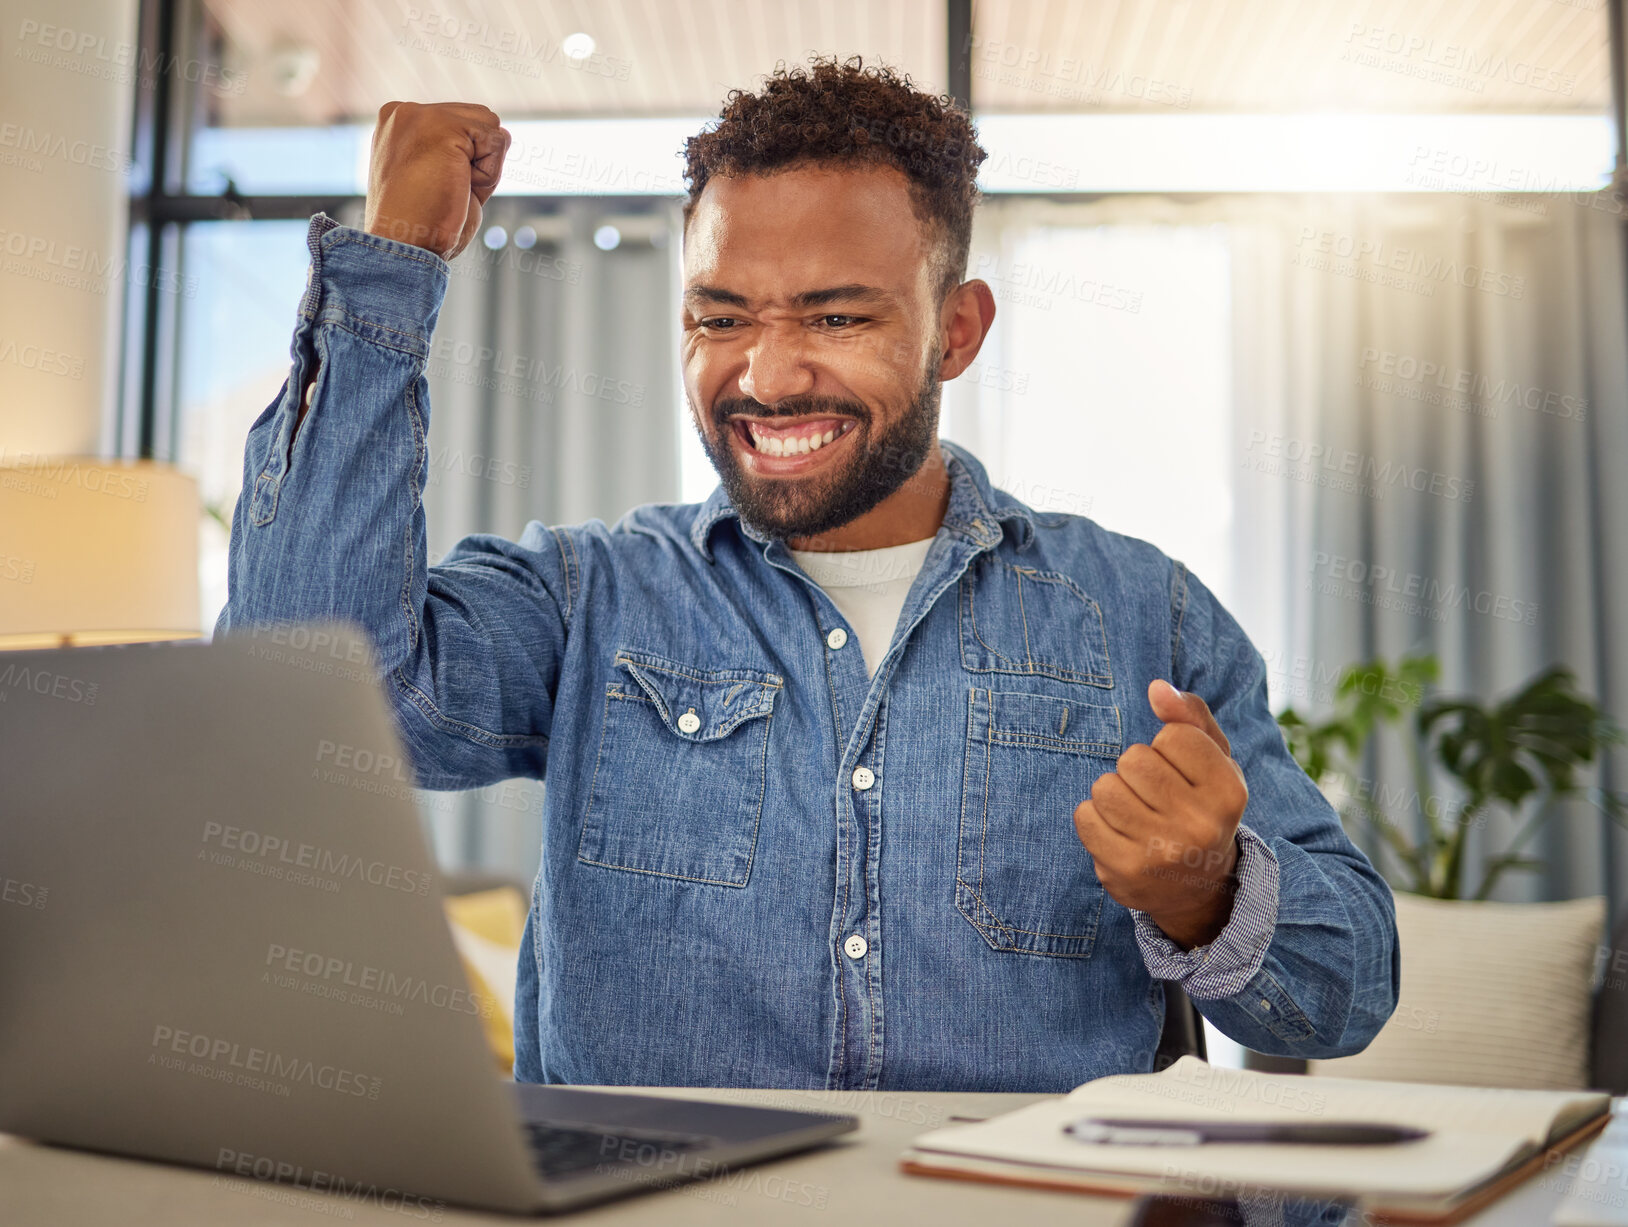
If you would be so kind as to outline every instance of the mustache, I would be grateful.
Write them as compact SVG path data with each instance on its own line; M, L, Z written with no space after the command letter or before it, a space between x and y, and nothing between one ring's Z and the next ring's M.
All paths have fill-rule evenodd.
M732 397L714 403L714 421L722 428L731 416L748 416L765 420L822 415L851 417L863 423L869 421L871 415L866 407L859 401L828 397L812 397L792 398L780 401L772 408L748 397Z

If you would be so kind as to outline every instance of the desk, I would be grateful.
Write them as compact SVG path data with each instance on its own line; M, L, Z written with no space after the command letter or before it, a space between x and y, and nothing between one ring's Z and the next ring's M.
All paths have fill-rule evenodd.
M1045 1098L1027 1094L725 1090L685 1088L640 1091L646 1093L844 1113L860 1117L860 1130L823 1149L767 1162L706 1182L636 1196L566 1215L563 1221L611 1227L627 1224L701 1225L773 1223L836 1227L903 1227L930 1222L936 1227L1065 1224L1075 1227L1118 1227L1127 1220L1131 1201L907 1176L897 1170L897 1157L914 1136L948 1122L951 1116L989 1117ZM341 1223L396 1227L425 1218L246 1178L40 1146L0 1135L0 1220L8 1227L210 1227L273 1224L284 1227ZM1470 1221L1475 1227L1542 1227L1564 1194L1565 1182L1538 1176ZM525 1219L448 1208L438 1221L449 1224L514 1224Z

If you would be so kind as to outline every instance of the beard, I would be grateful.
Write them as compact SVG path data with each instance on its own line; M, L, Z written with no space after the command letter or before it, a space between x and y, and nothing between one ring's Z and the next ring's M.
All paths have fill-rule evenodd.
M781 400L773 410L751 398L736 397L719 400L712 408L712 430L698 430L703 445L735 509L743 521L770 538L812 537L841 527L876 507L920 470L936 439L941 391L935 360L925 373L907 410L881 433L873 432L874 416L862 402L830 397L803 397ZM731 443L730 415L747 415L765 420L823 414L851 417L857 424L850 433L853 454L839 468L801 478L766 478L750 476L740 464Z

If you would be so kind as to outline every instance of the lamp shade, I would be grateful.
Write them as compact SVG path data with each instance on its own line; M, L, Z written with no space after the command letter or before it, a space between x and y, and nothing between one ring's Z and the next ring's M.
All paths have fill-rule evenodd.
M118 643L194 637L200 634L198 563L199 498L196 480L167 466L149 462L37 456L0 466L0 649Z

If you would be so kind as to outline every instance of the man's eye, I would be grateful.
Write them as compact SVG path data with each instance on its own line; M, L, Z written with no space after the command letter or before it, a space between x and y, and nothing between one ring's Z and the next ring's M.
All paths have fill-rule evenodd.
M863 318L853 315L826 315L821 317L821 323L830 328L841 330L863 322Z
M739 321L729 317L715 317L702 320L701 323L704 328L717 331L724 331L731 330Z

